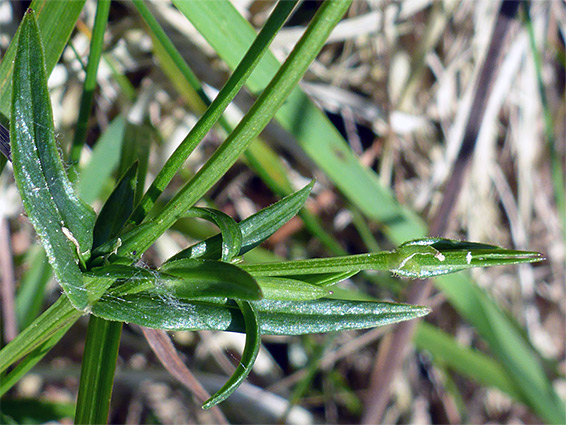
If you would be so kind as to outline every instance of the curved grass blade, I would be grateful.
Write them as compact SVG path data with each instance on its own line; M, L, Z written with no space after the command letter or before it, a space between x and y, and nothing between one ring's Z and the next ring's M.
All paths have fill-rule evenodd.
M41 240L59 282L75 307L82 310L87 306L88 298L83 284L79 262L83 264L89 257L92 244L92 232L95 216L94 211L76 196L65 172L55 144L51 106L49 96L41 41L38 28L33 12L28 11L21 24L14 68L12 92L11 136L14 173L23 201L26 212Z
M278 301L264 300L252 302L258 314L261 335L298 335L356 329L365 329L399 322L424 316L430 312L429 307L382 302L356 301L325 299L306 301ZM233 302L217 298L186 301L178 299L165 299L154 294L146 292L140 294L117 296L106 294L92 307L92 313L107 320L124 321L147 327L168 330L216 330L238 332L246 332L241 312Z
M241 221L238 225L242 236L242 245L238 255L242 255L255 247L268 238L285 223L298 213L304 204L314 185L314 180L303 188L296 192L284 198L272 205ZM218 259L221 254L221 235L219 234L198 243L178 253L165 262L165 263L184 258L207 258Z
M237 301L237 304L242 314L245 323L246 341L241 360L233 374L221 389L215 393L212 397L203 404L203 409L209 409L220 403L230 396L240 385L244 381L251 371L258 354L261 342L260 328L258 322L258 317L252 303L244 301Z

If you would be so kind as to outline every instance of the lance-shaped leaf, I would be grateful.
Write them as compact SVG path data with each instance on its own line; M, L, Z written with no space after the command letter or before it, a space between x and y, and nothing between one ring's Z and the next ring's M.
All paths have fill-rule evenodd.
M537 262L545 259L539 252L509 250L495 246L477 243L436 238L426 238L408 242L401 245L394 251L363 254L339 257L300 260L257 264L243 264L239 266L254 276L294 276L327 273L351 272L365 270L388 270L400 276L412 278L425 278L452 273L471 268Z
M52 113L48 90L42 46L38 28L32 11L28 11L22 22L19 35L13 75L11 120L10 125L14 174L28 216L40 238L59 282L75 307L83 310L88 303L87 294L83 284L79 262L84 263L89 257L92 244L92 233L95 217L94 211L77 197L68 179L57 151L54 134Z
M389 258L390 264L389 270L400 276L419 279L452 273L471 268L537 262L545 259L539 252L509 250L496 246L470 242L437 238L425 238L404 243L397 248Z
M304 204L314 185L314 180L303 188L238 223L242 237L242 245L238 255L242 255L255 247L268 238L289 220L296 215ZM220 258L222 238L220 234L207 239L184 250L172 257L167 261L171 261L183 258L207 258L216 259Z
M353 301L326 299L306 301L278 301L266 299L252 302L258 314L261 333L265 335L296 335L355 329L365 329L399 322L423 316L430 312L429 307L382 302ZM153 293L146 292L132 295L115 296L110 293L103 296L92 308L92 313L105 319L133 323L147 327L168 330L217 330L239 332L245 332L245 326L240 310L233 302L216 298L188 301L177 299L165 299Z
M95 248L103 243L108 241L118 235L133 210L135 193L137 183L138 163L136 160L130 167L118 183L100 211L94 227L94 238L93 247Z

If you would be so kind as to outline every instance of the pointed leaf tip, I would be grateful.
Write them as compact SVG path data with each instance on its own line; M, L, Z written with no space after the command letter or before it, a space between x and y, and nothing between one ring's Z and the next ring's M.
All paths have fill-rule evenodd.
M408 242L401 245L393 252L390 258L390 271L402 277L417 278L425 278L462 271L470 268L538 262L544 260L544 256L537 252L529 251L509 250L496 246L479 243L436 238L426 238Z

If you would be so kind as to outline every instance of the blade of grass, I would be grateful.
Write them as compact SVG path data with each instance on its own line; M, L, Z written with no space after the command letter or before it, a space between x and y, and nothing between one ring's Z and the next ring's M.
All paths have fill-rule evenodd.
M0 351L0 373L4 371L11 365L23 357L39 347L59 331L65 327L75 322L83 313L75 309L66 296L62 296L29 326L23 330L20 334Z
M80 104L76 130L70 150L69 161L71 165L70 172L70 176L71 180L76 180L78 176L77 167L84 144L86 140L87 127L95 91L97 84L97 77L98 67L103 49L104 35L109 14L111 0L101 0L97 2L97 6L89 53L88 64L86 70L86 75L83 86L82 98Z
M152 234L146 234L141 237L124 244L119 249L119 256L137 258L189 208L209 190L212 186L233 164L253 139L257 137L273 116L303 75L322 47L331 30L342 17L351 1L330 1L323 4L311 22L307 30L272 81L263 92L237 127L200 170L177 194L156 217L157 227Z
M482 353L463 346L455 342L453 338L439 329L425 322L421 322L414 337L414 341L418 349L428 351L434 358L438 362L462 375L475 380L484 386L489 386L497 388L505 392L518 401L525 402L524 398L517 390L512 378L510 378L507 371L499 363L488 356Z
M51 336L50 338L33 350L14 368L5 376L4 375L0 381L0 396L4 395L12 387L28 372L42 359L67 332L74 323L70 323Z
M269 45L292 11L297 1L283 1L279 3L237 68L201 118L167 161L144 196L131 219L136 223L140 223L154 205L157 198L180 168L197 145L220 117L225 109L240 90L251 73L263 55L267 50ZM193 87L198 87L197 92L202 91L200 84L162 29L141 0L135 0L134 4L146 22L150 27L176 65Z
M142 2L137 4L143 8L143 15L154 39L154 47L162 68L188 103L199 111L205 109L205 105L210 105L211 101L202 89L202 85L198 81L182 57L149 12L145 11L145 6ZM293 192L293 188L287 176L286 170L278 156L260 139L256 138L250 145L244 154L249 164L275 193L281 196L285 196ZM345 255L346 253L332 236L324 230L318 218L307 210L303 209L299 213L309 231L314 235L336 255ZM224 118L220 116L219 123L228 135L234 129ZM245 57L237 67L241 69L247 61ZM212 104L208 110L214 109ZM189 84L183 84L183 79ZM273 14L279 13L276 9ZM265 29L269 28L266 22ZM198 101L195 97L199 98L202 102ZM220 93L216 98L220 98Z
M58 61L65 46L74 28L78 18L86 0L79 0L68 2L64 2L45 0L35 0L31 3L30 8L35 11L37 21L44 45L45 67L47 75L49 75ZM0 64L0 113L5 117L9 117L12 91L12 76L16 47L13 41L9 47ZM18 37L17 33L14 40Z
M399 204L388 190L381 185L375 173L360 164L339 133L326 117L308 98L300 89L296 87L276 114L276 118L280 125L294 135L300 145L314 162L327 174L336 186L353 204L358 206L365 214L380 223L385 233L397 244L426 234L426 228L420 218ZM236 66L255 36L255 31L229 1L198 2L187 2L180 0L173 0L174 4L191 22L227 64L232 68ZM266 86L279 67L279 63L272 53L268 52L250 77L246 85L253 93L260 93Z
M525 12L525 18L529 39L530 46L536 74L538 88L541 100L544 119L544 132L548 148L551 165L552 181L554 190L554 194L559 216L562 218L562 226L563 238L566 243L566 200L564 178L564 157L556 150L556 140L554 130L554 122L549 105L542 76L542 63L541 56L536 44L533 22L530 16L530 4L524 3L522 5Z
M7 345L0 350L0 373L19 360L43 344L61 329L72 324L82 316L84 312L75 309L67 297L63 295L27 327L13 340ZM86 289L89 296L89 304L91 305L105 293L113 282L106 279L90 278L86 279Z

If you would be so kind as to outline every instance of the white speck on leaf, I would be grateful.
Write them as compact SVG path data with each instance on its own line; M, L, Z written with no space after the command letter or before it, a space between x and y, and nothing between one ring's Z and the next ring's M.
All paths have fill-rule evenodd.
M77 253L80 253L80 248L79 244L77 240L72 233L67 227L63 226L62 225L61 231L62 229L63 234L74 244L77 250Z
M466 257L466 261L468 265L471 264L472 257L472 253L469 251L468 250Z

